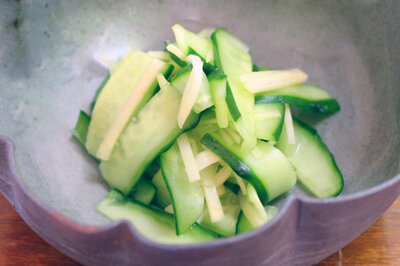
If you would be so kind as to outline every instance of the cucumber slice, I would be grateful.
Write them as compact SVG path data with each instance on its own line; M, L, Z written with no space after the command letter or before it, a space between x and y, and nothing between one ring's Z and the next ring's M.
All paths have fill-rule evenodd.
M199 113L210 107L214 105L211 95L210 91L210 87L206 76L204 72L202 74L202 81L200 91L197 99L194 105L193 110L194 112ZM183 94L184 91L191 72L193 68L191 64L190 64L180 70L174 77L171 81L171 85L177 89Z
M215 28L206 28L202 30L198 33L199 36L209 40L211 40L211 36L212 34L215 30Z
M201 242L208 241L215 239L216 235L204 229L199 224L194 224L186 233L179 236L176 235L175 230L174 217L170 214L150 207L138 202L124 198L122 194L115 190L111 190L105 199L101 201L97 207L98 211L112 220L120 220L125 219L132 223L139 232L150 239L156 242L178 244Z
M276 103L271 103L269 104L256 104L254 108L256 134L257 138L265 140L274 141L278 141L283 127L284 122L285 108L284 104Z
M211 41L199 35L187 30L180 25L176 23L172 28L174 33L177 44L180 49L186 56L190 54L191 49L195 54L200 56L205 63L208 54L212 49Z
M79 116L75 126L71 133L76 140L81 144L84 146L85 146L87 134L91 118L90 117L90 116L83 111L81 110L79 114Z
M304 187L315 196L320 198L324 198L338 195L342 190L344 183L343 177L335 161L334 157L330 152L328 148L322 140L317 131L313 128L298 120L294 119L293 122L296 139L296 144L288 144L286 130L283 130L279 141L276 146L285 154L292 163L296 169L297 178Z
M178 128L177 117L181 96L180 92L171 86L166 82L165 86L149 101L137 117L132 118L121 134L113 150L109 160L100 162L100 171L103 177L112 188L116 188L127 195L139 179L147 167L154 159L159 154L175 141L175 140L181 133L194 125L198 123L198 116L192 113L186 121L183 129Z
M242 151L241 146L227 136L221 135L220 131L206 133L201 139L201 143L216 154L229 165L236 174L250 182L256 190L262 203L264 204L289 191L296 183L296 176L293 167L288 159L277 149L270 144L263 141L258 141L256 147L260 156L255 156L255 153L251 151Z
M93 99L91 103L90 108L91 112L93 110L99 96L107 83L110 78L110 73L109 70L106 76L100 86L97 90Z
M254 95L245 88L239 78L241 75L252 72L252 62L246 45L226 30L218 27L211 37L214 49L215 63L220 70L227 75L227 93L226 99L229 110L235 123L236 128L244 140L243 146L248 149L254 148L256 144L256 138L254 120Z
M189 63L185 61L185 56L186 56L178 47L176 42L164 42L165 50L176 64L181 67L185 67Z
M228 127L228 111L229 113L228 107L226 103L226 76L220 70L216 70L209 75L208 78L211 94L213 98L215 105L215 111L218 124L219 128L224 128Z
M186 172L182 157L176 142L167 151L160 155L161 167L165 183L167 186L171 199L175 217L176 231L177 235L180 235L186 232L201 216L204 204L204 196L200 182L190 182Z
M153 200L156 194L157 189L156 188L150 181L144 178L141 178L138 182L135 187L129 195L129 197L135 200L144 204L149 205Z
M156 59L152 59L135 85L132 91L119 111L118 114L106 134L98 149L96 154L99 159L108 160L114 146L120 134L132 116L136 116L142 108L153 95L155 93L158 86L157 77L160 74L170 73L171 65L167 64L160 60Z
M152 183L156 186L157 190L156 194L155 199L156 204L160 206L161 208L165 208L166 207L172 203L169 192L165 183L161 170L160 170L153 176L152 181Z
M332 98L329 94L319 87L310 85L299 85L275 90L262 93L255 96L255 103L287 103L299 108L310 112L327 113L334 113L340 110L340 106L336 99Z
M101 157L107 158L112 148L121 131L124 127L131 116L137 114L145 104L153 95L157 87L157 83L152 71L164 73L167 72L170 66L159 60L155 59L144 53L139 51L133 51L126 57L107 83L98 98L92 113L92 117L87 137L86 147L90 155L98 157L98 150L102 145ZM104 142L105 138L110 141Z
M225 193L220 197L220 201L223 209L224 214L224 218L217 222L211 222L211 218L207 209L204 210L204 215L201 219L200 224L205 228L218 234L222 236L231 236L235 235L237 220L240 212L240 208L239 203L237 197L229 188L225 188Z
M240 212L237 223L236 228L236 234L238 234L246 232L251 230L255 228L249 221L242 211ZM266 205L268 206L264 206L265 211L268 217L266 222L270 221L278 212L278 208L277 208L274 206Z

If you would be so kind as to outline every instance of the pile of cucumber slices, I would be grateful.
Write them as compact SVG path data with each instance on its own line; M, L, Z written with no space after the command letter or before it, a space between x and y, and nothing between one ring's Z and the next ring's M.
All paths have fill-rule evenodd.
M99 163L100 174L112 189L106 197L97 207L98 211L112 220L126 219L132 223L138 231L152 240L165 243L189 243L207 241L220 237L232 236L261 226L273 218L279 210L269 203L278 197L287 193L298 183L308 193L320 198L337 196L343 188L343 177L332 155L315 130L291 115L290 107L318 113L334 113L340 110L338 102L318 86L305 85L308 75L298 69L281 70L261 68L253 64L248 47L240 40L225 29L206 29L197 34L189 31L177 24L172 27L176 42L165 42L165 50L144 52L133 50L123 58L116 68L112 69L97 92L91 105L91 116L81 110L73 135Z

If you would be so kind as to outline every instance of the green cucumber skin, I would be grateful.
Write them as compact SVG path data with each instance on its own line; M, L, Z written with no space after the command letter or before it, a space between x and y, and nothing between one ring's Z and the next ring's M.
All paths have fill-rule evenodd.
M298 85L298 86L283 88L280 91L279 89L266 92L255 95L255 103L287 103L296 107L304 110L310 112L314 112L327 114L332 113L338 112L340 110L340 106L337 100L328 96L330 95L325 92L325 98L314 99L311 97L309 98L305 95L291 95L297 91L298 93L304 88L309 88L318 91L323 91L320 87L312 85Z
M245 179L249 181L255 188L259 196L261 201L264 203L268 202L269 196L267 191L261 182L254 174L250 168L246 163L241 160L238 156L228 150L211 135L207 133L201 138L200 142L205 146L224 160L232 169L236 174Z
M78 119L74 128L71 132L71 133L76 140L85 148L86 139L90 122L91 118L90 116L83 111L81 110L79 114Z
M195 55L200 57L200 58L203 62L203 70L205 73L207 75L211 73L216 69L215 65L214 65L210 63L206 62L206 59L199 55L193 48L189 46L189 50L188 54L191 55L189 54Z
M90 108L91 112L93 110L98 98L102 91L105 86L110 78L110 73L111 72L107 71L107 74L100 86L97 90L93 99L91 103Z
M194 223L199 219L202 213L204 204L204 198L202 188L200 182L190 183L189 179L188 179L182 157L177 144L176 141L169 149L160 155L161 168L163 177L171 199L175 217L176 233L180 235L186 232L191 226Z
M237 106L231 89L228 80L226 83L226 102L230 113L234 121L237 121L241 116L241 114Z
M281 95L270 96L266 95L262 96L260 95L255 97L255 104L262 103L287 103L294 106L309 112L324 113L334 113L340 111L340 105L336 99L329 99L317 101L312 101L304 99L301 99L297 97Z
M174 70L175 67L171 64L169 64L168 68L165 73L164 76L167 81L169 79L171 75Z
M213 49L214 61L217 68L224 73L225 73L222 66L218 50L218 43L216 34L217 30L226 30L222 28L218 28L212 33L211 38Z
M338 174L339 180L340 185L336 191L329 195L325 195L322 197L317 195L301 181L301 177L297 176L298 180L307 191L312 194L318 197L322 198L329 197L333 197L339 195L342 191L344 186L344 182L343 175L340 170L335 160L334 156L330 151L326 144L324 143L317 130L309 125L298 119L294 117L293 118L294 125L296 128L296 124L303 128L303 129L309 133L310 137L312 137L314 141L314 143L320 147L320 149L324 151L329 157L329 159L334 171ZM279 149L286 155L281 146L279 141L276 146ZM290 156L287 155L289 159L290 161ZM295 169L296 168L296 164L294 164ZM295 130L295 134L296 136L296 132Z
M269 68L259 67L258 65L254 64L253 65L252 71L254 72L265 71L274 70L273 68Z
M140 233L155 241L159 242L159 235L152 235L153 232L143 232L143 228L147 226L142 224L134 217L138 215L146 216L149 221L154 221L164 228L163 230L168 230L167 234L172 238L167 239L165 235L161 237L164 238L161 242L166 243L175 243L177 244L203 242L212 240L218 237L215 233L208 231L197 223L194 224L187 233L181 236L175 236L174 219L173 215L152 207L146 205L142 203L125 197L120 192L113 188L109 193L106 198L101 201L97 206L97 210L104 215L112 220L119 220L126 219L134 225ZM136 226L134 221L130 221L130 218L136 220ZM118 213L116 218L115 215L116 211Z

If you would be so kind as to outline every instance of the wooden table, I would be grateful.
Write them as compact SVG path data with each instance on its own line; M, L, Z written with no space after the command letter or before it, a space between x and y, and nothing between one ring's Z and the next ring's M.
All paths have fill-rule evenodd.
M341 251L322 261L319 265L400 265L400 196L395 203L388 209L378 221L359 237ZM32 231L12 208L2 195L0 195L0 265L63 265L80 265L71 259L62 254L48 244Z

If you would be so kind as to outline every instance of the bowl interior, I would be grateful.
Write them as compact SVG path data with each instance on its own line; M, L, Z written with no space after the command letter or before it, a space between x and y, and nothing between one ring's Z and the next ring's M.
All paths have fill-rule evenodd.
M210 27L226 27L249 45L254 62L263 67L284 68L299 67L309 74L309 83L318 84L339 100L342 108L341 112L328 117L297 111L298 116L316 127L336 158L345 178L344 195L371 187L392 177L399 169L400 141L399 137L400 63L400 30L395 22L400 20L399 5L390 6L389 2L375 1L294 1L143 1L138 4L132 1L103 1L66 1L4 2L0 11L0 41L0 134L10 137L16 145L16 159L21 177L32 192L48 205L78 221L90 224L101 224L109 222L95 211L95 206L106 195L108 188L99 176L97 165L72 138L70 132L74 125L80 109L88 111L90 101L106 73L106 68L100 62L115 61L132 48L147 50L163 49L163 41L174 38L170 26L178 23L194 31ZM295 189L294 193L302 194L301 190ZM277 204L284 202L284 197Z

